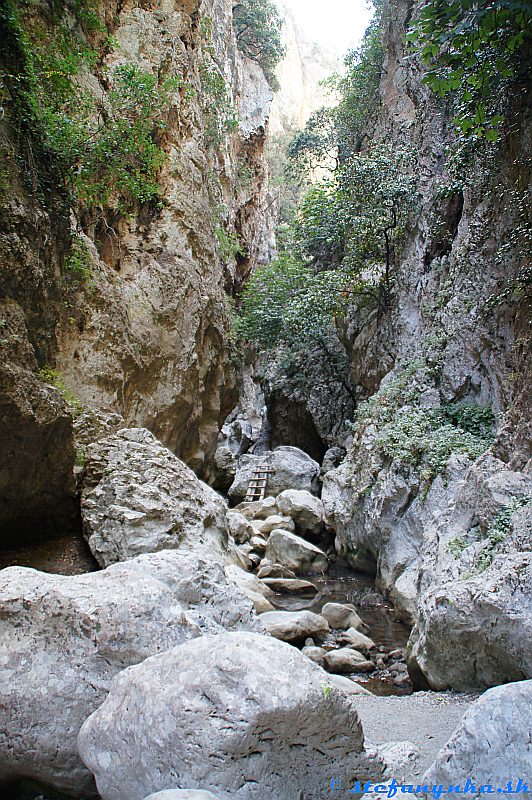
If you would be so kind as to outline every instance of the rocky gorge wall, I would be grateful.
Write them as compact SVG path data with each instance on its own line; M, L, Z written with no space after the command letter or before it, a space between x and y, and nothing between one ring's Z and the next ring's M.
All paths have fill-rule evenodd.
M159 201L138 205L127 215L102 205L92 213L69 213L61 189L42 191L39 183L49 164L39 164L36 150L34 171L28 169L27 152L33 144L22 136L16 120L16 99L4 88L1 130L3 156L0 300L0 440L3 444L0 489L0 525L2 542L57 531L73 524L77 515L72 470L75 454L71 412L86 409L119 414L128 425L143 425L199 472L211 457L220 425L237 401L237 361L232 350L229 297L256 262L268 257L272 239L263 145L272 92L258 64L242 56L237 49L230 0L163 0L152 4L100 2L98 11L111 36L94 69L79 78L105 105L111 71L126 63L167 79L178 78L181 87L167 116L162 145L166 157L158 175ZM68 270L68 248L73 236L90 255L88 280L74 281ZM227 90L226 108L215 108L221 97L209 97L203 82L208 59L208 69ZM21 65L15 44L6 49L4 71L8 74ZM220 128L213 141L212 126Z
M380 587L392 598L403 617L415 625L410 644L410 672L418 684L437 688L488 685L531 676L532 660L528 627L532 608L530 553L532 546L531 496L530 379L525 366L530 350L530 291L520 281L527 230L526 200L530 176L530 115L526 88L517 80L506 99L506 110L512 124L496 147L478 147L462 170L454 169L451 157L458 147L452 129L452 109L421 83L423 71L413 58L405 58L404 35L415 8L409 2L389 3L384 29L385 57L380 88L380 111L368 130L371 142L383 139L415 153L417 193L397 265L392 305L386 314L352 311L340 333L350 359L350 372L361 399L371 398L353 427L353 441L344 464L324 477L323 500L337 534L337 549L356 567L373 571ZM443 420L449 414L484 413L483 408L494 413L494 440L464 453L466 421L459 438Z

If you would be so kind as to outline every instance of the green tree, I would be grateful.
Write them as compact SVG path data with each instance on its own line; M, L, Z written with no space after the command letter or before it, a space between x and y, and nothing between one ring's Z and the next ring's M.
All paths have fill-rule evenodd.
M275 68L283 57L285 52L281 37L283 21L274 3L269 0L239 0L233 7L233 16L238 46L242 53L260 64L272 88L278 89L278 84L275 74Z
M241 312L240 333L264 351L281 345L290 348L300 348L310 341L322 338L325 332L332 324L334 316L343 313L347 300L343 290L350 278L340 271L325 271L317 274L311 267L291 255L284 254L271 263L258 268L251 276L243 292Z
M532 3L525 0L432 0L423 4L407 35L407 40L430 68L423 79L441 98L453 93L457 99L456 126L462 134L497 141L503 117L496 109L496 99L501 87L518 73L520 68L520 57L526 43L530 41L532 29Z
M340 99L334 108L322 108L311 116L304 129L294 136L288 147L288 155L291 162L290 173L300 178L316 168L336 169L353 154L359 152L371 121L375 116L380 103L379 86L383 67L384 51L381 39L383 19L382 2L377 2L374 17L365 34L360 48L350 50L345 58L343 75L333 75L326 83L330 89L338 94Z
M170 107L174 93L182 85L178 79L169 79L160 85L156 75L141 70L133 64L124 64L116 69L111 76L112 87L109 93L107 106L93 135L86 141L75 169L74 182L78 197L89 206L113 203L119 207L127 206L133 199L141 203L148 202L157 196L158 190L157 174L166 157L156 138L166 129L165 113Z
M352 275L357 275L355 294L373 297L382 310L388 305L391 295L393 274L407 219L416 197L415 181L409 153L380 145L366 152L351 155L332 176L314 185L303 202L297 225L299 245L304 256L309 258L317 269L330 269L340 265Z
M332 170L338 167L338 139L335 121L335 109L323 108L312 114L303 130L296 133L288 144L287 151L289 161L289 176L296 176L300 179L317 169Z

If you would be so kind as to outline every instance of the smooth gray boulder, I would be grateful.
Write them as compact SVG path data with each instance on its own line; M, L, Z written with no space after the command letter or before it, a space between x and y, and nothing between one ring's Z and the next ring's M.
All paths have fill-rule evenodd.
M322 609L321 613L327 620L331 628L345 630L351 628L358 630L367 630L368 626L360 618L354 605L331 602L325 604Z
M255 531L262 535L267 535L276 528L291 531L295 531L295 524L292 518L288 516L273 515L263 520L254 520L251 524Z
M301 649L301 651L304 655L315 663L317 663L320 667L325 668L326 664L325 658L326 654L326 651L319 647L315 646L306 646Z
M103 571L75 576L52 575L21 567L0 570L0 782L21 778L39 781L67 794L87 798L95 794L94 780L77 756L76 737L83 722L104 699L114 677L125 668L195 637L228 629L262 630L249 601L234 584L227 580L221 567L188 553L165 551L114 565Z
M253 475L253 469L259 465L267 464L272 471L268 478L266 494L273 497L288 489L305 490L315 495L319 494L319 483L320 465L308 455L298 448L289 446L281 446L263 455L252 455L246 454L239 459L237 472L228 494L234 500L243 500L247 493L249 482Z
M221 799L210 792L201 790L175 789L170 790L165 790L158 792L149 795L145 800L219 800Z
M375 665L369 661L360 653L355 650L348 648L342 648L327 652L325 659L326 667L332 672L342 674L348 674L356 672L367 672L375 670Z
M265 556L273 563L278 563L292 570L298 574L325 573L328 569L328 559L325 553L318 547L296 535L282 530L273 530L269 537Z
M250 520L264 520L271 516L278 514L279 512L276 502L276 498L267 496L263 500L246 502L239 503L233 510L241 514Z
M316 797L318 786L328 787L332 775L342 774L347 779L380 774L384 765L378 757L368 757L363 748L363 734L354 703L340 691L324 692L326 673L294 648L265 636L242 633L202 638L143 662L118 676L106 701L85 721L78 738L79 753L94 774L102 800L140 800L170 784L211 791L222 800L298 800L302 797Z
M304 610L295 612L281 611L268 612L261 616L261 621L268 633L273 637L287 642L302 641L309 637L323 638L329 632L329 626L325 619L319 615L309 611Z
M515 791L517 781L521 780L532 789L532 738L530 734L530 722L532 718L532 680L507 684L488 690L469 708L455 731L423 778L422 784L437 785L463 785L469 778L478 791L471 790L466 795L471 798L485 797L487 790L480 792L480 788L491 784L497 794L497 788L506 788L510 780Z
M81 505L84 535L94 556L102 567L146 553L155 552L165 549L197 550L218 560L225 555L228 541L226 505L222 498L208 486L199 480L193 472L145 428L122 430L88 447Z
M319 535L324 529L324 508L321 500L309 492L302 490L286 490L277 497L277 504L279 509L282 514L292 518L294 520L298 533L307 533L313 535Z
M532 678L532 477L511 471L502 462L487 454L475 463L458 489L454 503L439 518L425 544L416 623L409 642L409 670L415 686L464 690L470 688L485 687Z
M264 578L263 581L273 592L281 594L287 594L304 595L311 596L317 594L318 590L315 585L308 581L299 579L277 578Z
M267 541L264 537L259 535L254 535L250 541L252 547L252 551L260 557L264 556L267 548Z
M428 685L437 690L452 688L459 690L497 685L502 682L519 681L532 677L532 552L499 555L488 570L466 580L457 580L435 586L423 594L419 602L418 620L409 640L408 657L409 672L415 685L421 686Z
M230 534L234 539L237 544L243 544L249 541L256 532L255 528L251 525L249 520L242 514L234 510L227 511L227 520L228 530Z
M350 628L339 636L339 641L349 646L361 651L366 652L376 648L375 642L369 637L354 628Z
M260 568L256 576L263 580L266 578L296 579L295 573L291 570L284 566L279 564L274 564L267 559L263 559L260 564Z
M237 566L232 565L225 567L225 575L232 581L245 593L252 592L267 597L273 595L273 590L265 583L254 575L245 571Z

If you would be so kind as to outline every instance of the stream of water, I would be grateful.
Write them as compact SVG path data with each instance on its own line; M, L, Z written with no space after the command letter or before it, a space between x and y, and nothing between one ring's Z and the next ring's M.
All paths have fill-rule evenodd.
M394 650L406 648L410 631L408 626L394 618L394 609L384 598L374 590L373 579L366 574L353 572L346 563L338 562L331 565L329 573L323 576L312 576L308 578L316 587L319 593L311 598L276 594L270 599L273 605L280 609L291 611L306 609L319 614L327 602L350 603L356 607L360 616L369 628L369 634L381 654L385 655ZM71 534L33 545L0 552L0 569L14 565L29 567L46 572L70 575L93 571L99 568L81 534ZM380 668L371 673L352 677L378 695L406 694L411 691L409 686L397 687L394 682L394 677L387 668ZM332 636L323 643L326 649L337 646Z
M385 598L374 590L374 581L368 574L353 572L347 564L336 563L331 565L329 573L323 576L311 576L307 579L317 587L319 593L310 599L298 596L276 595L269 599L276 608L292 611L306 609L319 614L326 603L333 602L354 604L361 618L369 628L369 635L375 643L380 653L385 654L398 649L405 650L411 629L405 624L396 620L393 607ZM399 687L394 684L393 675L386 669L377 669L372 673L356 676L356 680L377 695L403 695L411 692L410 686ZM325 641L324 647L335 646L332 639Z

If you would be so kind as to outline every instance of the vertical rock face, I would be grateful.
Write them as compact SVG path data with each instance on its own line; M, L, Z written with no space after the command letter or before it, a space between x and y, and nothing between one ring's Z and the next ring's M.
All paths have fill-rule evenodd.
M268 256L271 239L263 145L272 93L259 66L238 53L232 22L232 3L227 0L167 0L153 4L113 3L109 0L100 9L114 35L101 64L83 79L103 101L109 87L105 77L125 62L164 79L177 77L183 86L170 112L161 145L167 156L159 174L159 204L147 204L126 216L102 207L99 214L69 221L62 196L39 199L25 186L16 157L23 145L12 133L15 100L7 96L2 126L6 139L6 178L9 188L1 193L2 213L0 285L9 305L1 319L1 411L3 472L0 484L0 526L3 530L36 529L35 507L40 506L46 527L60 523L71 513L73 486L68 477L74 458L70 420L65 403L38 375L41 368L54 368L54 383L73 394L82 406L121 413L127 424L146 426L172 450L200 472L213 453L219 427L236 401L236 358L231 345L228 296L257 261ZM238 127L228 123L214 142L208 128L223 112L201 82L207 52L211 67L221 76L238 117ZM63 268L72 227L90 251L90 278L84 285L72 284ZM36 463L42 463L47 478L36 474ZM45 510L48 500L58 511L54 516ZM239 240L239 253L226 245ZM21 503L12 502L15 484Z
M404 34L417 7L403 0L387 4L384 28L385 61L380 86L380 112L367 129L370 143L384 141L413 153L418 192L395 268L395 283L391 306L382 316L353 311L341 332L350 360L352 377L361 396L372 398L367 412L354 428L354 441L345 463L325 476L322 496L330 524L337 529L337 548L355 567L374 566L379 586L391 596L404 616L415 623L410 666L415 677L437 688L479 686L531 676L528 622L530 611L530 530L519 538L509 536L516 518L530 502L529 478L531 449L529 404L530 300L525 289L515 297L510 290L523 263L518 241L520 189L528 183L531 130L525 94L518 85L507 97L506 115L513 123L497 145L480 151L457 176L448 157L459 148L453 133L452 109L421 84L422 72L414 59L405 57ZM490 409L495 415L493 452L497 457L478 455L490 447L489 437L473 452L461 449L468 430L465 419L459 441L444 416L462 408ZM431 472L426 465L446 446L444 461ZM431 419L427 434L407 421ZM416 461L415 448L425 449L425 461ZM384 423L378 414L383 407L390 410ZM463 639L462 656L454 647Z
M2 543L13 544L31 535L47 535L72 527L76 518L75 488L72 467L74 459L74 448L71 419L67 405L58 390L45 384L36 374L37 364L34 351L28 339L28 332L21 307L11 299L0 300L0 318L5 324L0 333L0 525Z
M308 41L308 37L299 29L289 4L284 2L279 4L285 20L283 35L287 53L277 69L277 74L281 88L273 100L270 122L270 131L273 136L284 134L304 127L311 114L323 106L330 106L333 101L331 93L320 84L334 73L340 70L342 52L324 48L317 43Z

